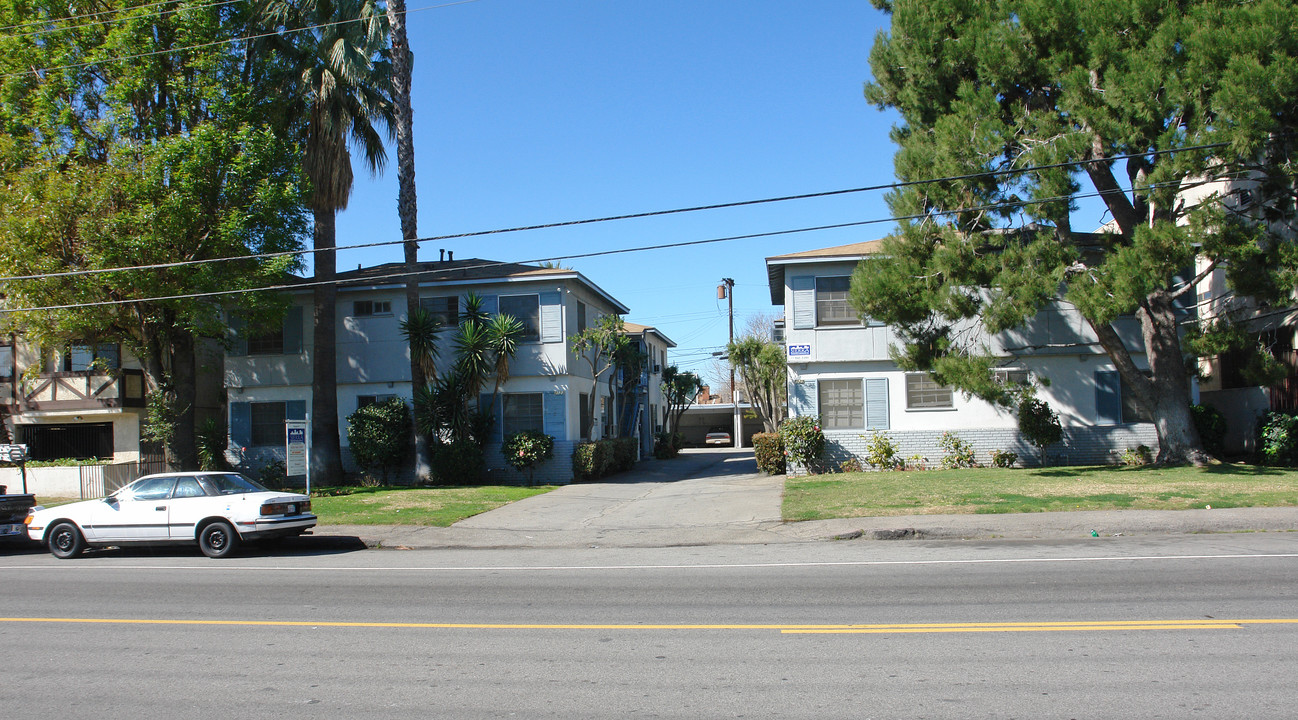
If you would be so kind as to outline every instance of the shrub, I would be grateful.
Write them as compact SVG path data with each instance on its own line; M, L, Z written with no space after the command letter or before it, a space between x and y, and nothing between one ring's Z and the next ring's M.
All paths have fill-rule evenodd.
M528 473L528 483L532 484L535 466L553 457L554 440L552 436L532 430L527 430L505 436L502 448L503 457L516 471Z
M1283 413L1271 412L1264 415L1258 424L1258 450L1263 464L1291 466L1298 464L1298 415Z
M803 467L810 473L816 472L816 463L825 450L825 439L817 418L810 416L788 418L780 427L780 433L788 460Z
M200 470L220 470L228 467L224 454L227 442L226 433L220 422L214 418L207 418L199 424L195 436L196 448Z
M943 469L973 468L978 466L974 449L970 443L962 439L956 434L948 431L943 433L939 441L939 445L943 450L945 454L941 462Z
M610 442L605 441L587 442L578 444L575 448L572 456L574 477L579 480L596 480L608 474L614 462L614 453Z
M615 441L615 457L618 471L624 471L633 469L637 461L640 449L640 443L638 438L631 437L627 438L620 438Z
M1204 450L1215 457L1220 458L1225 454L1225 438L1227 430L1227 424L1224 414L1216 408L1208 405L1192 405L1190 409L1194 424L1201 440Z
M660 459L668 459L676 457L684 444L684 436L679 433L671 433L663 431L655 434L654 457Z
M997 450L992 450L991 455L992 465L997 468L1010 468L1014 466L1018 459L1018 455L1014 452Z
M853 456L839 463L839 473L857 473L862 472L863 468L859 460Z
M895 442L885 433L875 430L871 434L867 443L865 459L868 464L882 470L890 470L897 469L902 465L902 461L898 455L898 448Z
M928 458L925 457L918 453L909 456L903 461L899 467L904 470L917 470L921 471L927 469Z
M404 459L411 444L411 417L405 402L399 398L392 398L381 402L373 403L360 408L347 418L347 432L352 456L357 465L368 473L376 469L381 471L382 482L386 484L391 469L400 465Z
M1041 466L1048 466L1047 446L1062 440L1062 429L1057 415L1047 403L1027 394L1021 400L1018 406L1018 428L1028 442L1039 449Z
M278 490L287 487L287 476L285 463L278 460L273 460L259 468L257 481L266 488Z
M1153 460L1151 450L1148 446L1142 444L1134 448L1128 448L1121 453L1121 457L1123 464L1131 466L1140 466L1152 464Z
M472 440L461 440L436 446L431 457L433 474L439 483L449 485L470 485L480 483L485 473L486 465L482 449Z
M771 475L777 475L786 473L785 455L780 433L756 433L752 438L754 453L758 469L762 472Z

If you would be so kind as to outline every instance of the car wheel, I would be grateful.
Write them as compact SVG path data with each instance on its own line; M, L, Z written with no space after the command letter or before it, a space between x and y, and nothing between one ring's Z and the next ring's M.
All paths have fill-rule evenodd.
M55 557L62 559L72 558L80 554L85 548L85 540L76 525L70 522L62 522L57 524L50 530L47 540L47 544L50 551Z
M218 521L206 525L200 532L198 540L201 551L210 558L220 558L227 557L235 552L239 543L239 538L231 525L223 521Z

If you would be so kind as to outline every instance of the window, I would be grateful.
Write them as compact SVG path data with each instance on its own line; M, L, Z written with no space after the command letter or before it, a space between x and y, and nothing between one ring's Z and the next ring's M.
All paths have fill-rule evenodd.
M450 327L457 326L459 321L458 312L459 298L455 296L420 298L420 307L432 314L433 318L443 327Z
M906 374L906 385L907 405L908 409L948 409L953 408L953 393L950 387L939 385L928 373Z
M353 302L353 316L360 317L391 314L391 301L359 300Z
M269 331L249 336L247 342L247 355L275 355L284 354L285 349L283 325L281 325Z
M540 316L539 295L519 295L517 296L503 296L499 298L499 314L508 314L522 322L524 329L520 339L524 341L540 341Z
M580 333L586 330L587 326L587 307L585 303L578 301L577 304L577 332Z
M72 344L65 351L62 361L62 370L66 372L71 371L85 371L90 369L93 363L97 368L110 369L120 368L120 353L116 343L101 343L99 344Z
M858 379L847 380L821 380L818 385L820 415L824 429L865 428L863 383Z
M579 395L579 431L585 433L591 419L588 406L589 396L586 392ZM582 439L590 439L587 434L583 434Z
M815 299L817 325L861 325L860 318L850 306L848 299L850 287L850 276L816 278Z
M286 416L286 402L274 402L256 403L250 403L251 425L251 437L250 441L253 446L284 446L286 442L285 422Z
M182 477L178 479L172 498L180 498L201 497L207 494L195 477Z
M1027 370L1017 369L1001 368L993 371L993 376L996 383L1000 385L1026 385L1029 381L1029 375Z
M1095 372L1097 425L1109 425L1152 422L1152 416L1138 405L1129 387L1122 381L1119 372L1112 370Z
M171 497L173 487L176 481L176 477L169 477L152 478L133 484L130 489L131 498L138 501L145 501L162 500Z
M358 410L367 406L384 402L393 399L398 396L392 394L385 394L381 395L357 395L357 408Z
M544 432L543 398L541 393L526 393L522 394L506 394L502 395L503 403L503 432L505 436L526 430Z
M4 344L0 346L0 381L12 381L15 374L14 349L12 345Z

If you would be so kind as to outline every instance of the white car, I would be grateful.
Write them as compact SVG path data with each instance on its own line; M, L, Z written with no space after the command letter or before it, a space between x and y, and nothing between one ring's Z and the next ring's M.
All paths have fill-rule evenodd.
M731 437L729 431L722 427L713 427L705 434L705 445L732 445Z
M26 519L28 538L47 545L52 554L63 559L74 557L90 546L120 546L132 543L196 543L204 554L215 559L233 554L242 541L299 535L317 524L317 518L310 511L310 498L301 494L272 491L234 472L182 472L144 476L107 497L48 508L35 508Z

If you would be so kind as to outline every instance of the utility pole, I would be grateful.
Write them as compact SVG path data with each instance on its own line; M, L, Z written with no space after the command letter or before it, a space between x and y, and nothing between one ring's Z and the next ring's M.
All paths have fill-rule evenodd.
M742 427L742 420L735 388L735 375L732 357L730 361L730 371L729 386L731 399L734 411L732 440L735 448L743 448ZM718 287L718 298L725 297L728 301L729 331L729 344L733 344L734 338L733 293L734 280L730 278L722 278L721 283Z

